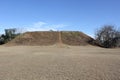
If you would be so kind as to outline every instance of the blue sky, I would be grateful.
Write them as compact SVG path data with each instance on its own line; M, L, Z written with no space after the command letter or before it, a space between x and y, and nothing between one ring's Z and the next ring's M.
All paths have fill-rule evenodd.
M94 36L94 31L98 28L104 25L114 25L118 27L120 26L120 0L0 0L0 33L2 34L6 28L18 28L25 31L47 30L51 30L49 29L56 30L68 30L81 31L89 35Z

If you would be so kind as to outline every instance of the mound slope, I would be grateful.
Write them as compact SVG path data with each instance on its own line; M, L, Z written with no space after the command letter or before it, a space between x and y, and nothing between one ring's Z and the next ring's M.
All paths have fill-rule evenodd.
M9 45L37 45L35 46L39 45L37 46L42 45L52 45L58 43L59 43L70 45L78 45L76 46L81 45L88 45L90 44L95 45L95 40L89 36L81 32L75 31L63 31L59 32L55 31L42 31L38 32L27 32L17 37L11 41L6 44Z

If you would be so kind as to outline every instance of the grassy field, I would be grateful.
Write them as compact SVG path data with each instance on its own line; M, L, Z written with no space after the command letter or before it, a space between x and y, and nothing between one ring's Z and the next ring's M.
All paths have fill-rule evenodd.
M59 47L55 45L56 46L41 46L43 47L37 46L16 46L10 47L0 46L0 80L120 80L120 48L116 49L105 49L97 47L89 46L69 46Z

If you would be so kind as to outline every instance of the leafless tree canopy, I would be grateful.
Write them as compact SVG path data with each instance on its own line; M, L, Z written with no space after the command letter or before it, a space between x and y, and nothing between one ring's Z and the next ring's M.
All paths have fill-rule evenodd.
M107 48L114 47L119 47L120 45L120 31L115 29L115 27L114 26L106 25L108 26L103 26L103 27L97 30L95 35L96 39L102 46Z

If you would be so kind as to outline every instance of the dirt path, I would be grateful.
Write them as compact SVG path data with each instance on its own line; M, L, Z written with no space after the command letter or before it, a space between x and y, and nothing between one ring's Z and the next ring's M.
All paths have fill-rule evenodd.
M0 49L0 80L120 80L120 49L105 49L94 47L89 46L87 47L69 47L65 46L62 48L61 48L54 46L45 47L33 46L32 47L28 46L9 47L5 47L1 46Z

